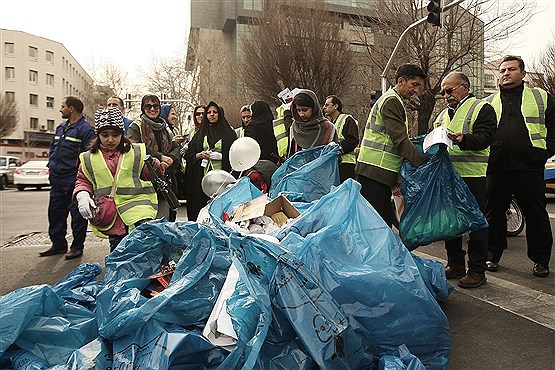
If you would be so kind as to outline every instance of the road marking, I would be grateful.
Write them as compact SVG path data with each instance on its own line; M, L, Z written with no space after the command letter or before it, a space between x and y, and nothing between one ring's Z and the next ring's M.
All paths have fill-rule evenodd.
M488 274L487 277L487 284L479 288L473 289L466 289L460 288L455 282L454 287L459 292L473 297L534 322L555 331L555 296L550 294L526 287ZM447 261L425 253L413 251L416 255L426 258L440 261L445 264Z

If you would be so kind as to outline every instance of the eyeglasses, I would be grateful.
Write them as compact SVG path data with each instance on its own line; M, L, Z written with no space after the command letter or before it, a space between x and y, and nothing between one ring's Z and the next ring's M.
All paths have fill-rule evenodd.
M160 108L160 104L144 104L143 108L146 110L151 110L153 107L155 110L159 110Z
M439 94L442 95L448 94L452 94L455 90L464 85L465 84L460 84L460 85L454 88L449 88L442 90L440 90Z

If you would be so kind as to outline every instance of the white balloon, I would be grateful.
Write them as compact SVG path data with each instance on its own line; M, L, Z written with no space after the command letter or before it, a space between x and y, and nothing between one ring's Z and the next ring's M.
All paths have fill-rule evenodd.
M222 193L226 188L226 186L236 181L234 177L226 171L222 170L212 170L207 173L202 179L201 183L201 187L203 191L208 197L212 197L214 194L218 195Z
M248 169L254 166L258 161L260 157L261 151L260 147L257 141L250 137L241 137L234 141L230 147L229 156L230 163L233 170L238 171L243 171Z

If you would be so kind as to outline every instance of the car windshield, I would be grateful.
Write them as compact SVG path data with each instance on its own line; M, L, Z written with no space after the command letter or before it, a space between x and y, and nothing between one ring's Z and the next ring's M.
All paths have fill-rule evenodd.
M3 157L0 157L0 166L6 166L7 162L7 158Z

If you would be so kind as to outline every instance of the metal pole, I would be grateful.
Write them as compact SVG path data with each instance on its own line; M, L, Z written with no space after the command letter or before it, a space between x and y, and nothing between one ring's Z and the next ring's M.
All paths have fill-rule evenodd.
M397 43L381 75L382 84L382 94L386 91L388 87L387 78L387 74L399 49L401 44L405 37L408 32L417 26L427 21L427 17L425 17L413 23L404 30L402 34L401 34ZM455 0L455 1L447 5L442 8L442 13L448 10L465 0Z

